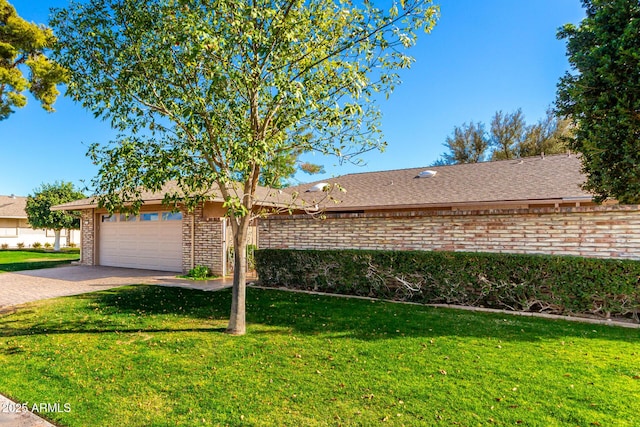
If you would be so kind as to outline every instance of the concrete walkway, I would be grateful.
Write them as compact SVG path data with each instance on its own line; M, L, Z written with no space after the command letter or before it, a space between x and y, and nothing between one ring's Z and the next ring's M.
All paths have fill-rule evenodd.
M0 394L0 427L55 427L55 426L32 413L27 411L22 412L22 407L18 408L16 404Z
M135 284L150 284L213 291L223 289L232 285L232 279L217 279L205 281L193 281L177 278L175 273L110 267L73 265L64 267L0 274L0 315L15 310L15 306L34 301L51 298L81 294ZM0 394L0 427L56 427L31 412L17 412L20 408L15 405L22 402L13 402Z

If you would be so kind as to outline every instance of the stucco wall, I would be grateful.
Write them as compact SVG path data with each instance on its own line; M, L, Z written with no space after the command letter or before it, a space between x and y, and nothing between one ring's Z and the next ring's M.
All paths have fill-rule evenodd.
M259 248L319 249L351 248L356 249L429 250L494 252L573 255L592 257L640 259L640 206L599 206L594 207L552 208L505 210L449 211L346 214L328 214L325 219L317 219L307 215L275 216L259 221Z

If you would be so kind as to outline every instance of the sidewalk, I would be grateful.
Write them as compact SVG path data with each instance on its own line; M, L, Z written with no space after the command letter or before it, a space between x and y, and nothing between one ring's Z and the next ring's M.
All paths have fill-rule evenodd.
M18 409L16 403L1 395L0 396L0 427L55 427L55 426L30 412L17 412L17 410L21 410L22 408Z

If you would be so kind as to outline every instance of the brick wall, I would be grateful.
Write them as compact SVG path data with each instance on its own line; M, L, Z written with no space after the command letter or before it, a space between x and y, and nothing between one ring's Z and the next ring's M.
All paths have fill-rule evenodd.
M574 255L591 257L640 259L640 206L598 206L592 207L522 209L507 210L406 212L350 214L328 214L325 219L317 219L307 215L275 216L259 221L259 248L327 249L345 248L362 249L431 250L493 252Z
M224 223L222 218L204 218L202 207L198 207L191 213L184 213L182 225L183 244L182 259L183 271L186 272L194 266L203 265L209 267L214 275L221 275L225 273L224 262L223 228ZM192 247L192 232L195 237L195 243Z
M86 209L81 211L81 228L80 232L81 246L81 258L80 263L84 265L95 265L95 258L94 254L95 248L94 241L95 243L95 218L94 209Z

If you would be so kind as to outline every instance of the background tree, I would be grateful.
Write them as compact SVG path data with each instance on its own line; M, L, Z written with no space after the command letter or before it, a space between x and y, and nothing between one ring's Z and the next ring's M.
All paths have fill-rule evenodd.
M526 124L522 110L519 109L512 113L504 113L501 111L496 112L491 121L490 128L490 143L493 148L492 156L492 160L501 160L517 158L517 146L521 144L524 139Z
M80 229L80 213L73 211L51 211L50 208L56 205L81 199L85 197L83 193L75 189L72 183L68 182L56 182L52 184L42 184L42 186L34 190L34 194L27 197L25 212L27 213L29 225L34 229L53 229L55 233L54 250L59 252L61 230Z
M526 127L523 139L515 148L516 157L524 157L537 156L543 154L559 154L567 152L569 141L572 135L572 125L570 120L558 118L552 108L548 109L545 117L540 120L535 124Z
M324 167L321 165L316 164L308 162L302 162L299 166L300 170L301 170L306 173L312 175L325 172Z
M449 151L442 154L441 157L434 165L445 165L467 163L476 163L484 160L485 153L489 146L488 136L483 123L479 122L475 123L471 122L469 123L464 123L459 127L455 127L452 135L447 137L446 141L443 145L448 148Z
M565 153L568 148L568 142L573 134L573 125L570 120L556 117L553 109L548 109L544 118L532 125L527 125L520 108L513 113L496 112L492 119L491 130L488 134L481 122L466 124L454 127L453 135L447 137L444 145L449 149L433 164L433 166L466 163L472 163L484 161L487 152L491 149L490 160L499 160L524 157L537 156L543 154L556 154Z
M121 209L124 201L133 201L132 209L140 207L140 189L158 191L167 180L174 180L186 197L176 194L165 194L165 202L181 202L192 208L214 185L223 195L230 219L236 255L229 334L245 334L246 242L250 220L263 213L256 199L256 189L262 177L273 183L290 171L292 157L311 150L350 161L359 153L384 146L379 127L380 112L375 101L391 92L400 79L396 70L409 67L412 61L404 50L415 43L417 29L431 30L439 11L426 0L405 0L392 3L389 10L378 9L370 1L330 0L218 0L90 0L70 3L69 8L56 11L52 24L59 39L55 56L71 74L68 93L101 118L110 120L113 126L122 131L122 137L106 146L94 145L88 153L100 169L94 183L100 204L111 210Z
M0 0L0 120L6 119L14 111L14 107L22 108L26 105L27 99L23 92L28 90L40 101L43 108L48 111L53 111L52 106L59 93L56 85L64 82L66 75L64 69L46 57L44 52L53 45L55 39L51 30L43 26L27 22L18 16L14 7L5 0ZM28 76L24 72L24 68L28 69Z
M597 201L613 198L622 203L640 203L640 3L636 0L582 0L587 15L578 27L568 23L558 33L558 38L566 40L567 55L574 73L567 73L559 80L556 104L557 112L575 121L575 137L571 143L571 147L582 154L583 171L588 175L584 188L594 193Z

